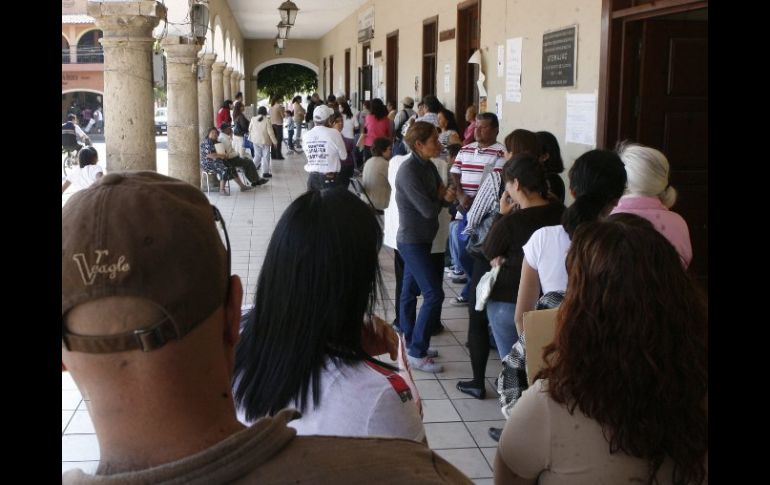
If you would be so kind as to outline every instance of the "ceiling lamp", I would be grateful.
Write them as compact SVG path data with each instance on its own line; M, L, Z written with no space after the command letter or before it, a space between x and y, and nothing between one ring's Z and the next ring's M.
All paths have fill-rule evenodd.
M275 42L278 47L278 48L283 49L285 48L285 39L278 37L277 37Z
M295 21L299 8L290 0L288 0L283 2L279 8L279 11L281 18L282 23L290 26L294 26Z
M288 34L290 27L290 26L286 24L283 21L278 24L277 23L278 33L278 38L284 39L288 38Z

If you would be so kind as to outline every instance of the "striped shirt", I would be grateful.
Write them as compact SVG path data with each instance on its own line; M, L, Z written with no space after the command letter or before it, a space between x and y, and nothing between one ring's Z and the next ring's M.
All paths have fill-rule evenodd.
M477 141L463 147L457 155L455 162L450 171L450 173L460 174L460 181L463 192L470 197L474 197L478 191L479 187L483 181L484 172L485 167L491 164L491 168L496 172L501 172L505 161L505 148L502 144L497 142L485 148L480 148Z

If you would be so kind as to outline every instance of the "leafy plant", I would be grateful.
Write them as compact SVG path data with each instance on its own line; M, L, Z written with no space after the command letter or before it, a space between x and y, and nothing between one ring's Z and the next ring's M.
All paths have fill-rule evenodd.
M285 98L290 98L296 93L301 93L313 91L317 89L317 74L308 68L297 64L287 64L279 64L267 67L260 71L257 76L257 85L259 91L268 97L277 96L281 96Z

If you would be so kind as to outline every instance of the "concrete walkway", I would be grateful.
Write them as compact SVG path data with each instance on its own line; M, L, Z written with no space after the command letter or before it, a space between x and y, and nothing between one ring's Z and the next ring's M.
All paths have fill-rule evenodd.
M431 346L438 348L441 356L435 360L444 365L445 371L439 375L413 371L424 408L424 420L429 446L479 484L491 484L496 443L487 435L489 426L501 427L504 423L493 387L494 379L501 368L497 351L491 350L487 370L487 400L476 400L457 391L455 385L458 380L472 378L469 354L464 344L467 339L468 317L467 307L452 307L450 301L459 294L461 287L445 280L444 288L446 296L442 312L442 321L447 330L431 340ZM304 155L286 155L286 160L273 162L271 182L243 194L233 185L231 197L222 197L213 191L208 197L220 210L225 218L233 251L232 272L241 276L245 290L244 306L253 304L256 282L275 223L292 200L305 192ZM62 373L62 471L76 467L92 472L98 463L99 447L86 408L86 404L68 373ZM390 322L394 316L393 296L395 287L392 250L384 246L379 257L388 298L380 304L378 314ZM160 147L158 153L158 172L167 174L167 151ZM104 143L94 143L100 155L100 163L104 164ZM165 148L166 136L156 138L158 145ZM63 204L72 192L63 195Z

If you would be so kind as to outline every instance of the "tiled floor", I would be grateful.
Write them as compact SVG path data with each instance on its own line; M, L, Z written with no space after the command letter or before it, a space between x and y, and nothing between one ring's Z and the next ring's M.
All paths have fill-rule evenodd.
M431 341L431 346L439 350L440 355L436 360L444 365L445 371L439 375L417 371L413 372L424 407L424 420L429 446L479 484L491 484L496 443L489 438L487 431L490 426L500 427L504 423L494 389L494 379L501 368L497 351L491 350L487 370L487 400L476 400L457 391L455 385L458 380L471 377L469 355L464 343L467 338L467 307L453 307L450 302L462 288L445 280L444 288L446 296L441 318L447 329ZM290 155L286 160L273 162L273 177L270 183L242 195L234 186L230 197L221 197L214 191L208 196L225 217L233 251L233 272L241 276L245 291L244 306L252 305L257 278L273 228L283 211L294 198L304 192L306 176L302 168L304 161L302 155ZM62 470L77 467L94 470L99 458L98 444L86 409L86 405L68 373L62 373ZM394 315L393 298L395 283L391 250L384 247L379 257L388 298L381 302L378 314L390 322ZM166 150L158 150L158 172L167 173ZM105 147L97 142L96 147L103 157ZM69 195L69 191L63 198L63 204Z

